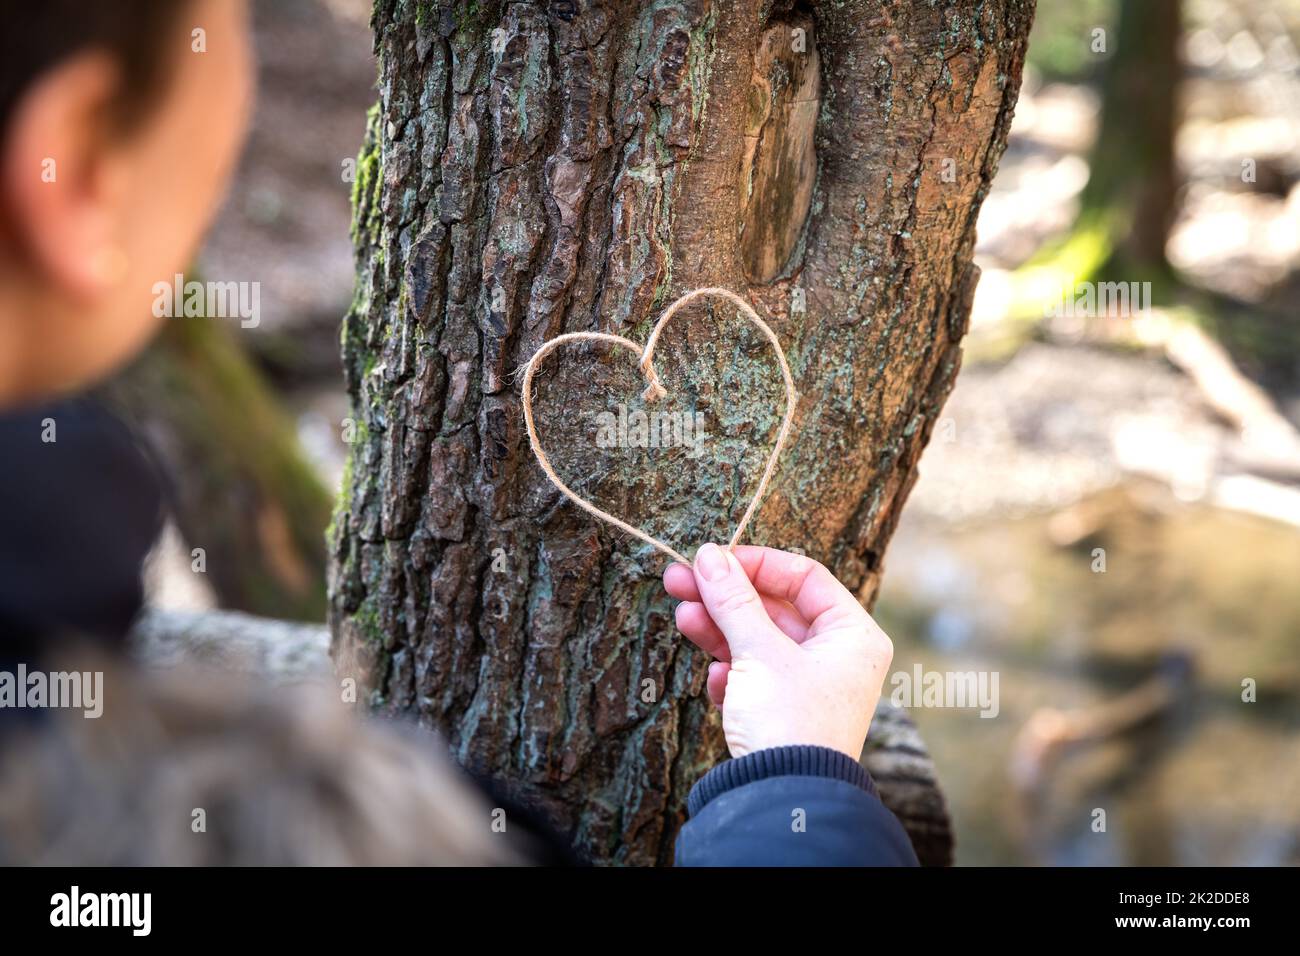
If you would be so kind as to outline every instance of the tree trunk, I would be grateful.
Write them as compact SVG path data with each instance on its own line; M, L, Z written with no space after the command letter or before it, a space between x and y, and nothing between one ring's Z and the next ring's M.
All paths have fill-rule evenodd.
M879 584L882 555L916 474L916 462L953 383L977 274L971 258L978 210L1006 144L1033 7L1032 0L891 3L658 2L441 5L380 0L374 14L380 88L354 191L358 281L343 333L344 365L360 428L332 534L331 618L337 667L364 680L377 710L412 714L444 732L462 763L503 780L544 811L598 862L668 863L689 785L725 754L718 720L702 695L706 659L676 634L658 552L596 523L548 484L527 447L515 373L541 343L563 331L604 330L642 340L666 302L694 286L721 285L744 294L771 323L787 352L800 394L794 434L748 541L808 551L871 604ZM538 376L538 424L556 470L584 493L688 553L704 540L725 540L751 493L782 416L780 375L762 339L722 305L693 307L667 329L656 361L670 393L664 407L703 415L709 440L698 460L591 441L593 415L644 410L634 357L592 347L557 356ZM914 838L941 846L933 790L918 806ZM884 769L886 802L916 783L895 762Z
M1108 258L1101 263L1102 269L1120 270L1120 275L1163 278L1168 270L1165 254L1166 239L1176 214L1178 185L1174 149L1181 70L1177 43L1181 34L1180 0L1146 0L1121 4L1114 57L1106 65L1102 86L1100 123L1089 158L1090 179L1082 194L1078 229L1100 229Z

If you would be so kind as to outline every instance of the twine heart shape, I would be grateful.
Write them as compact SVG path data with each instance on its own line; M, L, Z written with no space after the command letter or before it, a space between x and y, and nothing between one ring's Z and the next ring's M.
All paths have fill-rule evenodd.
M531 448L543 471L556 488L585 511L652 546L676 560L689 565L691 561L667 544L598 507L569 488L558 476L543 449L536 430L532 406L532 379L542 360L551 352L568 343L578 341L597 341L621 346L640 356L638 366L648 382L642 396L645 401L653 402L667 394L653 365L653 354L662 330L679 310L697 298L708 296L720 297L732 303L766 336L777 357L785 384L786 408L781 426L756 490L736 528L728 547L733 550L757 510L766 491L790 431L798 396L784 351L775 333L748 303L733 291L719 287L704 287L685 293L664 310L643 347L620 335L594 332L566 333L549 340L539 347L525 366L522 384L522 409Z

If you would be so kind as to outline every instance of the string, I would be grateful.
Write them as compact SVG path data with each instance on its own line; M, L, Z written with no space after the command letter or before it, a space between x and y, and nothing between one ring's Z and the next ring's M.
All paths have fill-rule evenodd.
M748 303L733 291L718 287L704 287L685 293L672 303L660 316L643 348L625 337L611 333L585 332L566 333L549 340L539 347L525 366L522 385L522 403L525 425L531 448L545 475L559 491L588 513L656 548L676 560L689 565L691 561L667 544L598 507L569 488L556 473L542 447L536 430L532 406L532 379L542 360L551 352L568 343L579 341L594 341L621 346L640 355L639 367L648 382L642 397L649 403L667 395L653 364L653 355L663 329L679 310L697 298L704 296L720 296L735 305L768 339L777 357L785 385L786 407L781 426L753 497L737 525L728 547L734 549L757 510L769 484L790 432L798 396L784 351L775 333Z

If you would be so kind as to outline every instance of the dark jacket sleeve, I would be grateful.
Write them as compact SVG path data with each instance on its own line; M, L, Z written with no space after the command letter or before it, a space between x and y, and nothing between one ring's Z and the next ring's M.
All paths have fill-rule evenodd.
M698 781L688 796L689 819L676 840L675 864L681 866L917 866L917 859L900 821L880 802L869 775L857 761L833 749L811 746L790 746L762 750L718 765Z

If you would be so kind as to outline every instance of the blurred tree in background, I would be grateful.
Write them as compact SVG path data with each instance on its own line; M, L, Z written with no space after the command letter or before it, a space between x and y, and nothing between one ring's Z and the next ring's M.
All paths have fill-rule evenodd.
M1032 284L1031 302L1037 303L1044 287L1052 282L1151 281L1154 295L1167 296L1171 279L1164 248L1177 211L1178 184L1174 148L1178 120L1180 15L1181 0L1145 0L1119 4L1115 26L1107 26L1107 3L1082 3L1054 29L1041 31L1049 51L1041 58L1052 72L1084 74L1083 63L1092 62L1100 87L1099 123L1088 158L1089 176L1072 229L1040 252L1030 265L1031 272L1045 273L1052 278Z
M1179 55L1181 0L1146 0L1121 4L1114 54L1106 64L1101 89L1100 123L1089 158L1089 180L1081 197L1079 218L1075 228L1093 244L1090 263L1096 275L1123 276L1126 280L1163 281L1167 278L1166 240L1175 215L1178 188L1174 152L1181 70ZM1085 281L1096 276L1085 269L1077 278Z
M271 617L316 621L324 617L325 532L333 498L303 456L290 417L222 319L205 317L171 318L147 352L107 388L108 398L142 431L169 474L168 500L176 523L188 549L202 548L202 569L221 606Z

